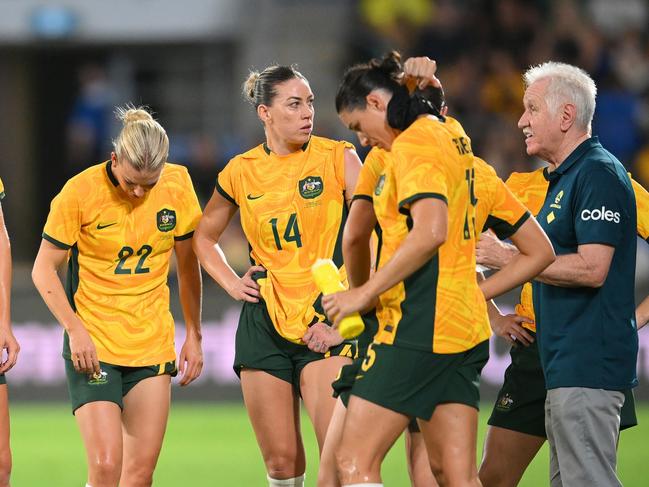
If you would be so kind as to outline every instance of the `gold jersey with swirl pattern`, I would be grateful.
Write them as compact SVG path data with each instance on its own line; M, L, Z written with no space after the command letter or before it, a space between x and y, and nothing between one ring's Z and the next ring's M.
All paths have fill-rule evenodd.
M536 217L544 203L549 185L549 181L547 177L547 171L544 167L527 173L513 172L505 183L512 191ZM631 179L636 201L637 213L637 232L640 237L649 242L649 194L646 189L633 179ZM535 320L535 314L533 303L532 284L528 282L523 285L520 295L520 301L515 307L515 311L518 315L527 317L531 320ZM536 331L535 323L524 323L523 326L531 330Z
M249 244L251 262L266 268L266 275L257 280L266 308L276 330L283 338L298 344L309 326L318 321L327 321L320 303L320 294L311 275L311 267L318 258L332 258L345 276L342 260L342 233L347 213L345 201L345 173L344 150L354 148L351 143L312 136L301 150L284 156L273 153L264 143L232 159L218 175L216 189L221 195L239 208L242 228Z
M386 221L396 222L393 231L382 231L381 260L389 258L384 253L396 251L412 228L411 204L420 199L435 198L444 202L448 212L448 229L446 241L424 265L380 298L383 309L379 314L379 332L375 340L382 343L437 353L457 353L465 351L489 338L490 332L485 301L477 283L475 272L475 175L470 140L459 123L449 116L443 120L432 117L421 117L396 138L391 149L392 163L387 165L377 184L373 199L376 216L382 228ZM401 212L406 218L397 219L395 211Z
M123 366L147 366L175 360L174 321L169 308L169 290L167 282L171 253L176 241L191 238L201 216L201 210L187 168L167 162L157 183L141 201L130 201L119 187L109 161L89 168L70 179L52 202L43 233L44 238L60 248L70 250L66 288L69 302L93 339L100 361ZM65 333L64 356L69 359L69 344Z
M374 147L367 156L358 179L354 199L365 199L377 204L376 210L381 216L379 225L381 237L378 244L376 265L379 269L391 258L397 248L393 245L387 248L383 243L383 234L397 233L396 238L387 238L389 243L400 242L407 234L406 216L398 211L396 190L390 187L394 182L390 152ZM476 218L476 228L481 231L487 228L492 228L505 238L512 234L529 218L530 214L522 203L517 199L496 174L494 169L480 158L474 157L475 176ZM388 323L394 320L390 312L396 308L389 303L399 304L403 290L403 282L389 290L381 296L377 313L381 322Z

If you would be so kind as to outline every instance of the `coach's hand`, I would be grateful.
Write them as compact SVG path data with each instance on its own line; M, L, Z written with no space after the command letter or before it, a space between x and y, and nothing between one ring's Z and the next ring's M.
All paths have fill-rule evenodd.
M491 269L499 269L507 265L518 251L514 246L502 242L491 230L487 230L480 235L476 248L476 262Z
M0 347L0 353L3 349L7 349L7 360L0 364L0 375L10 370L15 364L17 360L20 347L11 330L0 326Z
M528 318L514 314L510 314L506 315L502 315L498 318L490 320L491 327L495 334L503 338L511 344L516 345L520 344L527 347L534 342L534 338L529 333L521 324L524 323L534 323L534 321Z
M92 340L88 332L83 325L80 323L73 328L69 328L68 332L71 355L71 359L74 367L77 372L88 374L100 373L101 370L95 345Z
M182 386L186 386L199 377L202 371L203 363L203 355L201 341L201 337L195 333L188 333L179 356L179 371L182 377L179 383Z
M343 339L338 330L333 328L325 323L321 322L318 322L309 327L309 328L302 338L302 340L310 350L319 353L326 353L329 349L342 343Z
M244 276L237 280L227 291L230 296L238 301L245 301L255 303L259 302L260 293L259 290L260 288L256 281L252 278L252 274L256 272L264 272L267 270L260 266L251 266L244 275Z

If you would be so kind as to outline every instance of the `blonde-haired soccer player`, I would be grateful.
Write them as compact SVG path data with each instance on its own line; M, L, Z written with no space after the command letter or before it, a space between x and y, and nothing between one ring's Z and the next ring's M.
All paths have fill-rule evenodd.
M91 167L70 179L52 202L32 276L37 288L55 317L65 329L63 351L72 406L86 449L88 465L88 485L95 487L150 486L163 439L169 410L171 376L176 374L176 355L174 347L174 321L169 309L168 273L172 250L176 255L180 297L187 333L179 358L182 385L188 384L200 374L202 366L200 327L201 278L198 261L192 249L191 237L202 213L186 168L167 162L169 142L164 129L146 110L126 107L117 112L123 124L109 161ZM65 290L57 275L57 269L68 260L68 269Z
M321 449L334 405L331 384L341 366L356 355L356 342L343 342L337 331L331 329L320 305L320 295L309 270L317 258L331 258L342 267L341 241L343 225L361 164L351 144L313 136L314 96L305 77L291 66L271 66L258 73L252 73L244 87L244 94L253 105L264 126L266 142L232 159L218 176L215 192L206 208L195 237L195 247L204 268L233 298L244 302L236 337L235 370L240 377L245 402L266 467L270 485L303 486L305 459L299 425L299 399L301 395L314 427L318 443ZM217 245L222 233L238 209L241 215L241 223L250 247L252 266L241 278L231 269Z
M12 464L9 436L10 430L8 404L8 396L5 373L15 365L20 347L12 332L10 312L10 296L12 269L10 243L4 220L4 215L0 204L0 353L7 349L7 359L0 364L0 487L9 486L9 482ZM0 200L4 199L5 193L3 183L0 179Z

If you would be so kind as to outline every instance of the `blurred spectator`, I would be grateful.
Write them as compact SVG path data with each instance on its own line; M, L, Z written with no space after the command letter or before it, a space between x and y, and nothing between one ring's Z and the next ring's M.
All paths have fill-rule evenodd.
M66 174L75 174L82 168L103 160L107 160L112 149L111 140L113 118L113 110L116 98L103 67L93 64L84 66L79 71L79 94L72 109L67 126L67 163Z
M593 131L601 137L603 143L647 185L649 181L649 34L646 28L649 18L649 0L643 0L448 0L395 2L363 0L359 4L361 25L372 33L365 37L374 40L372 53L358 51L355 61L378 55L389 49L400 49L405 56L426 55L438 61L440 77L443 81L450 110L463 124L472 139L474 151L494 165L501 176L506 177L512 170L523 170L531 166L515 124L521 114L523 87L521 74L528 66L552 59L580 66L591 74L600 88Z

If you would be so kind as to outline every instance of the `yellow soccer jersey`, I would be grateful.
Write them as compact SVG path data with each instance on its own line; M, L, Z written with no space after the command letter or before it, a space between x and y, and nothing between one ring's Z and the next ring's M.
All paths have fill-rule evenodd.
M477 200L476 211L476 228L479 233L490 228L502 239L508 238L517 231L520 226L529 218L530 213L497 175L494 168L481 159L475 156L474 160L475 180L475 195Z
M376 188L376 184L390 156L390 153L375 146L367 155L358 176L356 187L354 193L354 199L365 199L371 201L373 197Z
M545 168L540 168L532 172L526 173L513 172L507 180L506 184L528 209L536 216L542 207L546 196L549 184L547 177L547 172ZM522 286L520 297L520 303L515 306L515 311L518 315L527 317L531 320L535 319L532 296L532 287L531 282L527 282ZM524 323L523 326L532 331L536 331L536 327L535 323Z
M4 186L2 181L0 178L0 202L3 198L4 200L5 195Z
M639 236L649 243L649 193L643 186L633 179L631 180L635 195L637 211L637 232Z
M484 297L479 289L475 274L475 206L473 158L469 139L458 122L448 116L444 122L429 117L419 119L397 137L392 147L393 161L394 187L388 174L383 183L383 193L395 192L399 210L406 215L406 232L409 224L409 211L411 203L419 199L438 198L448 205L448 238L433 258L403 282L398 302L389 303L391 315L389 322L379 320L380 331L377 338L380 342L439 353L458 353L469 349L489 338L490 332ZM400 245L407 233L401 232L391 235L383 234L383 246ZM377 218L381 218L381 209L376 207Z
M535 216L543 205L549 184L546 170L542 168L529 173L512 173L506 184L524 203ZM636 199L637 213L637 232L640 237L649 241L649 193L635 180L631 179ZM515 306L516 313L534 321L535 315L533 306L532 285L528 282L521 288L520 303ZM535 324L525 324L524 326L532 331L536 330Z
M70 250L67 291L71 305L89 332L96 346L100 361L123 366L147 366L174 360L174 322L169 309L169 292L167 281L170 257L175 241L190 238L201 216L201 210L186 167L167 163L158 182L140 204L133 204L123 196L108 163L93 166L69 180L53 200L43 234L44 238L61 248ZM64 356L70 357L66 334Z
M269 315L278 333L286 339L298 344L311 323L327 320L320 305L319 294L311 275L311 266L318 258L332 258L338 266L342 266L341 238L347 212L344 194L345 188L344 149L354 149L351 144L313 136L301 151L284 156L275 155L263 144L231 160L219 174L217 180L217 191L240 209L242 226L250 247L251 260L267 270L266 277L258 280Z

